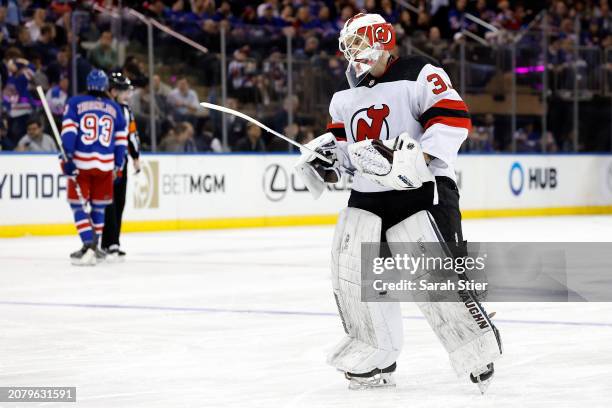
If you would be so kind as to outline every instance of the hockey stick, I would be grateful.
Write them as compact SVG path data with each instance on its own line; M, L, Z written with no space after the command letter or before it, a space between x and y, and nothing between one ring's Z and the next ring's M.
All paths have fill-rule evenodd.
M36 90L43 106L44 111L51 128L55 140L64 161L68 161L68 158L64 149L60 135L43 90L41 86L37 86ZM73 180L78 199L85 213L86 213L92 229L94 232L94 241L97 242L97 234L95 234L95 228L90 214L87 210L87 203L83 195L80 187L76 179L76 176L68 176Z
M68 158L63 147L59 132L49 107L42 87L37 85L36 90L43 106L44 111L51 128L55 141L58 146L60 150L61 155L64 161L68 161Z
M277 132L255 119L243 113L226 107L205 102L201 102L200 105L204 107L233 115L241 118L256 125L261 128L276 136L301 149L307 150L311 152L318 158L329 164L334 164L331 160L319 153L297 142L282 134Z

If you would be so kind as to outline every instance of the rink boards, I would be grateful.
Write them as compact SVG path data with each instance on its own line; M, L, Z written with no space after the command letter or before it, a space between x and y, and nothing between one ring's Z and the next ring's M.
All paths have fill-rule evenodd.
M293 155L151 155L143 156L143 171L137 175L130 169L123 231L158 231L165 230L329 224L335 222L338 211L346 205L351 183L346 179L336 186L330 187L319 200L314 200L291 169L297 157ZM461 206L465 218L575 214L612 214L612 155L463 155L458 159L457 178L461 193ZM0 236L73 234L72 214L65 200L66 178L60 175L56 155L24 154L1 154L0 159Z

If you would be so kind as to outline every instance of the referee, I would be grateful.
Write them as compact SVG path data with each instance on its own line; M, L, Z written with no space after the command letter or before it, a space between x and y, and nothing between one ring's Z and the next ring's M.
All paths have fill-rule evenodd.
M121 250L119 239L120 235L123 212L125 205L128 171L127 170L128 161L127 155L132 156L134 167L137 174L141 169L139 158L140 152L140 142L133 113L127 104L133 88L128 78L124 76L119 72L111 74L109 81L109 91L112 98L122 107L124 116L129 125L128 146L126 158L124 165L121 171L122 175L115 178L114 187L113 203L106 207L105 216L105 223L102 238L102 248L111 259L124 260L125 252Z

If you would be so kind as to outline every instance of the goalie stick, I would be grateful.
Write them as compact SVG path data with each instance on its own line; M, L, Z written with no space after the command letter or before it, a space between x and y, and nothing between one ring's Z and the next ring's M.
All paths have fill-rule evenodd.
M303 149L311 152L319 159L330 164L334 164L331 160L319 153L297 142L282 134L275 131L264 124L253 118L241 112L222 106L205 102L201 102L200 105L204 107L233 115L241 118L256 125L270 133L301 149Z

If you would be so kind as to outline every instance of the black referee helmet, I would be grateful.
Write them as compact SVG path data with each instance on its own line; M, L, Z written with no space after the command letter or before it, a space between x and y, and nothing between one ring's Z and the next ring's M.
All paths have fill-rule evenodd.
M120 72L114 72L110 75L109 82L109 89L115 89L121 91L129 90L133 88L129 79Z

